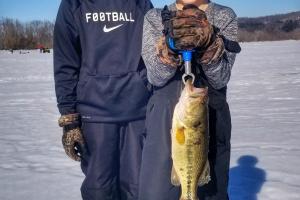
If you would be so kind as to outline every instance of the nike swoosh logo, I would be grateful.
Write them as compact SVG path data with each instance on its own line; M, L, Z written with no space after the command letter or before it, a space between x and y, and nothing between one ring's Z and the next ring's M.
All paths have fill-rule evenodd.
M107 28L106 25L104 26L103 31L106 33L110 32L124 25L125 24L121 24L110 28Z

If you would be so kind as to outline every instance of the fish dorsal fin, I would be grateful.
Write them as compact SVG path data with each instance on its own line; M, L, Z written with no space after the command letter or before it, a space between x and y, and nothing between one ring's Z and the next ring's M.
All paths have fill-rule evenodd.
M175 186L180 186L181 185L179 177L174 167L175 166L172 166L171 177L171 183Z
M205 165L203 169L203 171L200 177L198 182L198 186L202 186L206 184L211 180L210 173L210 168L209 161L207 160Z

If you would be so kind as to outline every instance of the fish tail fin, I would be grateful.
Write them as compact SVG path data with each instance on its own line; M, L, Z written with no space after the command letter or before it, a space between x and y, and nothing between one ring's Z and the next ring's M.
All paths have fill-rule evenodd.
M176 171L174 167L175 166L172 166L171 177L171 183L175 186L180 186L181 185L180 180Z
M198 182L198 186L202 186L206 184L211 180L210 173L210 168L209 161L207 160L205 165L203 169L203 171L200 177Z

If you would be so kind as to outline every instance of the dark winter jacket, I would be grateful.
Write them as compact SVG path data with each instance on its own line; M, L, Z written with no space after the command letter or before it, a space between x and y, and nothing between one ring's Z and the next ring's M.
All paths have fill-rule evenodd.
M82 120L94 122L97 121L108 122L130 120L140 118L145 116L145 108L149 95L149 91L147 87L146 69L141 57L142 34L144 17L145 13L152 8L151 0L62 0L56 20L54 35L54 68L55 86L59 110L61 114L65 114L79 112L82 116Z

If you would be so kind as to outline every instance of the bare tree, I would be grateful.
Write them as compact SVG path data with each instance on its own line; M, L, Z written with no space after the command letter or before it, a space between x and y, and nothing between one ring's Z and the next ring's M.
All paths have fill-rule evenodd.
M39 21L37 20L26 23L22 23L17 20L6 18L2 18L0 21L0 49L35 49L39 45L41 45L48 48L52 48L52 43L54 24L49 21Z

